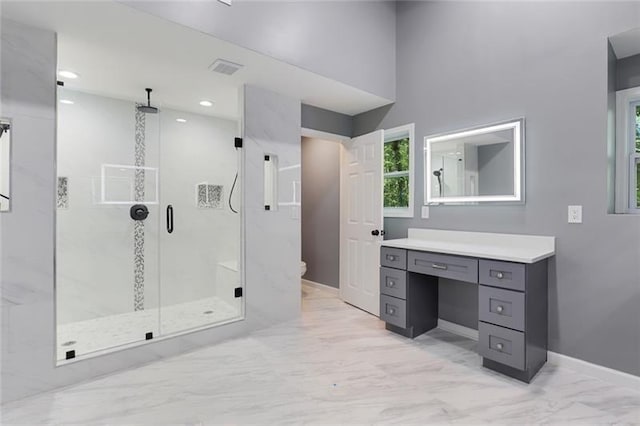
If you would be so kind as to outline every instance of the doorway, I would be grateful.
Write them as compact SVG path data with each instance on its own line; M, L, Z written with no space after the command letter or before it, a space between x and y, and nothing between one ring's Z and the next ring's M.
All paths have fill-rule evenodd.
M374 315L379 315L379 246L384 234L382 230L382 183L383 179L382 166L383 130L352 138L311 131L303 131L302 148L302 259L307 269L303 279L307 284L324 287L339 293L342 300Z
M302 269L307 269L302 277L305 284L313 286L321 286L337 295L340 287L340 196L341 161L344 143L337 136L323 135L315 136L303 136L301 141L302 189L301 226Z

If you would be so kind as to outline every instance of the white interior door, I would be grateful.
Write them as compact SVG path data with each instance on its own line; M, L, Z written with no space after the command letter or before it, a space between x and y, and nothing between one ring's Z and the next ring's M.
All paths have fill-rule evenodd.
M340 259L340 295L344 301L375 315L379 316L379 252L382 236L373 234L381 231L383 223L382 187L382 161L383 131L381 130L355 138L345 143L342 157L341 178L341 226Z

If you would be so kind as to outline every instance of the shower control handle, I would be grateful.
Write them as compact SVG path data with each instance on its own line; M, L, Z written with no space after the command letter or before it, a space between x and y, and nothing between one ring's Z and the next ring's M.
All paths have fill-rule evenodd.
M166 223L167 231L168 233L172 233L174 229L173 218L173 209L172 205L168 205L166 211Z
M136 221L142 221L146 219L148 217L149 213L147 206L143 204L136 204L130 207L130 218Z

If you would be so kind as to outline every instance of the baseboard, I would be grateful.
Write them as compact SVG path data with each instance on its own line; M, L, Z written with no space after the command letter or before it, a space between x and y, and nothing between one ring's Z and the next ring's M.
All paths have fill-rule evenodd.
M640 391L640 376L637 376L617 370L591 363L586 361L550 351L548 351L548 362L554 365L559 366L566 367L578 372L597 378L617 386L630 388L636 391Z
M547 351L548 362L554 365L568 368L575 371L600 379L614 385L632 389L636 391L640 390L640 377L620 371L561 354L550 351ZM478 331L464 326L440 319L439 318L437 327L448 332L477 341L478 339Z
M478 331L461 325L438 318L437 327L445 331L464 337L471 339L478 342Z
M309 280L305 279L301 279L302 283L311 287L312 287L329 292L337 297L339 296L339 289L328 285L319 283Z

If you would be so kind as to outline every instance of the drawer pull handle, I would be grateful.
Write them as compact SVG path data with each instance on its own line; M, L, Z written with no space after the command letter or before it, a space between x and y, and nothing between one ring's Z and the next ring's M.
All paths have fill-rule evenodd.
M392 315L396 312L395 311L393 308L389 308L388 311L389 314Z
M498 351L502 351L503 349L503 345L502 343L498 343L496 344L496 348Z
M504 311L504 307L502 305L498 305L496 308L496 310L498 313L502 313Z
M447 265L435 264L435 263L430 266L434 269L445 270L449 269L448 268Z
M504 277L504 276L503 272L499 271L496 273L496 277L499 279L503 279Z
M395 261L397 257L395 255L391 255L387 254L386 257L387 260L391 261Z
M395 286L395 282L393 281L389 281L388 283L388 287L393 287Z

